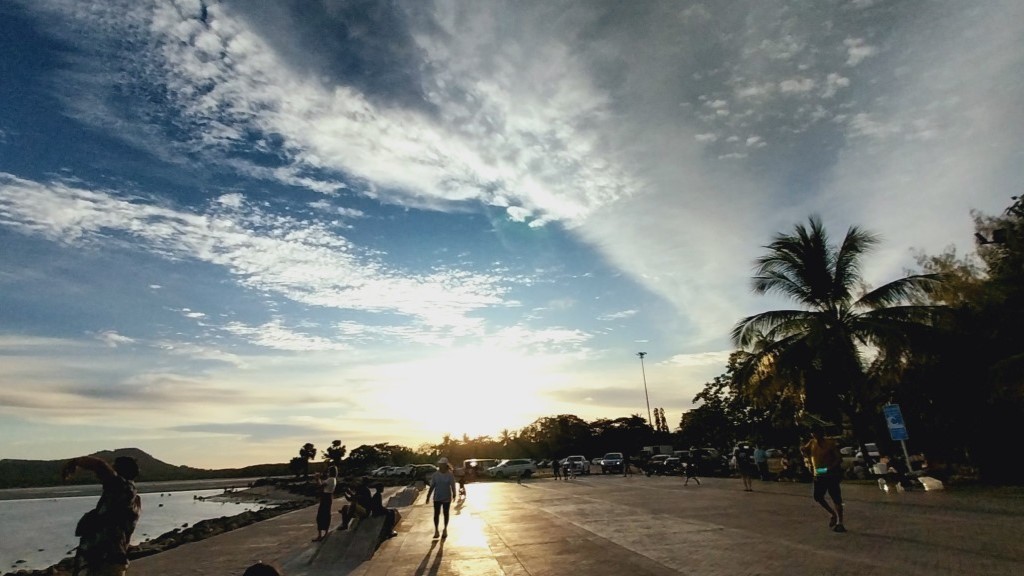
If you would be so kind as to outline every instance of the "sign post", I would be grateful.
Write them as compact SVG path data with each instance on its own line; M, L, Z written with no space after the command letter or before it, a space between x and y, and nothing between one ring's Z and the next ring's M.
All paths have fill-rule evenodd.
M910 438L898 404L889 403L883 406L883 411L891 439L900 441L905 458L908 473L912 471L910 459L906 444L906 440Z

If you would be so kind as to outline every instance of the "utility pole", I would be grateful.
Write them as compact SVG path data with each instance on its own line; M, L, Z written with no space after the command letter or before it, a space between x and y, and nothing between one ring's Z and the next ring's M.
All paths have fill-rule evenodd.
M649 425L653 427L653 421L651 417L651 412L648 393L643 359L648 354L645 352L639 352L635 354L640 358L642 371L644 388L645 392L645 396L649 420L648 418Z

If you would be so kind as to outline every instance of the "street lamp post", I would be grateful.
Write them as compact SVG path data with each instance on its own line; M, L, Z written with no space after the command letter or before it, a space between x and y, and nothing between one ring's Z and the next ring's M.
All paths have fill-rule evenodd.
M648 354L645 352L638 352L636 355L640 358L642 371L645 394L646 403L648 412L648 418L649 425L653 427L653 421L651 417L651 412L648 393L647 388L646 378L643 359Z

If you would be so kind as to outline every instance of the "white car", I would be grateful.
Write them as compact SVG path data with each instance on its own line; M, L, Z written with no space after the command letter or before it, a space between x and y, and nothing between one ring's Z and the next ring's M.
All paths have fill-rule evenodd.
M383 466L373 470L370 474L370 476L375 477L382 477L387 476L389 471L394 467L390 466Z
M521 476L527 478L534 474L537 470L537 466L531 461L527 459L507 459L494 466L487 469L487 473L491 476L496 478L515 477Z
M569 456L562 461L563 464L566 463L573 467L577 474L590 475L590 463L583 455L572 455L574 456Z
M412 464L403 466L393 467L387 474L387 476L392 477L408 477L412 475L414 468Z

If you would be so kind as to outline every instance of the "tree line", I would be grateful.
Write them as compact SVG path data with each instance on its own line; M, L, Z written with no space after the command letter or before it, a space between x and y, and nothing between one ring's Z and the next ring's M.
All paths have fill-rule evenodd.
M442 454L456 463L468 458L558 458L577 453L592 458L613 450L635 455L644 445L669 444L681 448L696 446L727 450L738 440L753 440L765 446L795 447L812 425L826 425L832 433L857 443L876 442L894 454L881 410L886 403L900 404L914 452L924 452L934 467L977 471L985 481L1021 482L1020 461L1011 443L1024 419L1024 269L1024 199L1013 196L1013 203L998 217L974 212L977 252L959 256L953 247L938 255L917 254L919 270L873 289L866 284L863 272L869 253L881 239L854 225L835 243L817 216L775 236L755 263L752 288L756 294L785 296L795 307L768 311L738 320L731 334L735 349L723 374L714 378L692 399L697 407L682 414L677 429L671 431L663 408L655 408L653 424L637 414L611 419L585 420L570 414L543 417L517 431L502 430L497 437L456 438L446 434L439 443L412 448L386 443L359 446L345 457L345 448L337 440L320 458L354 474L380 466L433 461ZM292 470L301 474L318 453L309 443L292 462Z

